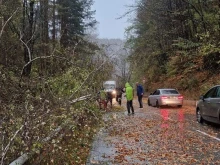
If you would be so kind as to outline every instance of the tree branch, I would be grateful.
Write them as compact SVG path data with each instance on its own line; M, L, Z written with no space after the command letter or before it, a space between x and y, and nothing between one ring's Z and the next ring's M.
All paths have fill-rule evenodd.
M19 8L17 8L13 13L7 20L4 24L0 32L0 39L2 35L5 27L12 18L17 12Z
M3 165L5 155L6 155L9 148L12 142L20 131L23 129L24 125L22 125L15 133L11 139L10 138L9 142L5 148L2 154L1 165Z
M29 152L31 153L26 153L22 155L15 160L8 165L21 165L25 163L29 158L30 156L34 154L34 152ZM61 131L63 127L64 126L68 125L68 121L67 123L65 123L58 127L45 138L41 141L43 144L49 141ZM92 96L90 95L85 95L87 96L83 96L76 99L72 101L72 105L74 103L88 99L88 98ZM10 144L14 139L17 134L24 126L23 124L22 127L17 131L16 132L16 133L10 141L8 145L7 145L9 149ZM4 159L2 155L2 160L1 165L3 165L3 159Z

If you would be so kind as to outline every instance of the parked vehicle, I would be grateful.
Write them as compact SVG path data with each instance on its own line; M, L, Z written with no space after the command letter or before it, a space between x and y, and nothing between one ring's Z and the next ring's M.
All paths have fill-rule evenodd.
M215 123L219 123L220 125L220 85L217 85L208 90L206 94L202 96L200 96L200 100L197 102L196 109L196 114L197 120L200 124L201 123L205 120Z
M105 91L109 94L111 94L112 98L115 98L116 96L116 89L117 85L116 87L116 81L112 80L108 80L108 81L103 82L103 86Z
M148 105L151 106L155 106L159 108L159 107L167 105L165 106L175 106L182 107L183 103L183 96L175 89L157 89L157 90L150 94L148 98Z

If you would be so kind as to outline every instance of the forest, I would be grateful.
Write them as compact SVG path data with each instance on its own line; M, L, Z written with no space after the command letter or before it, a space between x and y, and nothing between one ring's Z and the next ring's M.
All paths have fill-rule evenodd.
M0 127L1 165L9 164L22 155L27 164L82 164L86 162L93 138L99 128L103 123L102 114L95 103L97 92L102 86L103 81L112 77L113 73L117 72L116 77L123 83L129 80L133 82L145 80L144 86L147 93L159 87L172 87L182 91L187 99L195 99L214 84L219 84L220 54L220 0L137 0L134 5L129 7L127 11L135 14L130 26L126 29L127 38L125 46L119 41L114 41L124 46L112 53L120 56L112 58L109 52L111 47L107 44L98 43L92 38L90 29L94 28L97 22L94 17L94 11L90 10L94 0L0 0Z
M220 59L220 0L160 0L156 1L152 0L140 0L130 7L130 12L135 12L135 16L130 27L127 28L127 44L130 48L132 54L129 60L131 63L131 69L133 72L133 79L141 81L146 79L145 88L149 92L159 87L169 87L176 88L182 92L190 99L196 99L212 86L220 83L219 79Z
M90 40L88 31L94 27L96 23L94 16L94 11L91 10L92 0L0 0L0 97L0 127L1 165L5 164L9 164L20 156L29 157L28 164L45 164L49 163L60 164L64 162L69 164L85 162L91 142L98 126L101 124L101 114L95 103L96 98L96 94L102 85L103 81L111 77L113 66L103 47Z

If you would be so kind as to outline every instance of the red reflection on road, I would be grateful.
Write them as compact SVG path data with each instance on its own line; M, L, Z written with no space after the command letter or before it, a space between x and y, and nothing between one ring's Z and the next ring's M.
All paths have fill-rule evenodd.
M169 118L169 111L165 109L160 109L160 113L162 117L163 121L162 119L161 126L162 131L161 129L162 136L161 145L162 148L167 146L168 145L169 137L168 139L169 134L168 136L169 132L168 134L169 126L169 120L168 122Z
M160 112L163 119L163 121L161 125L161 128L168 128L169 126L169 124L165 122L169 119L169 114L168 110L164 109L161 109Z
M161 112L161 116L162 116L164 120L168 120L169 113L168 110L164 109L161 109L160 114Z
M178 121L182 122L183 120L184 122L184 115L183 110L179 110L178 113Z
M160 112L160 114L162 118L163 119L161 123L161 127L164 131L163 132L163 136L167 137L165 136L167 136L167 132L169 129L170 125L169 120L173 120L172 121L176 119L170 119L169 116L170 115L168 110L166 109L161 109ZM184 130L184 112L181 108L181 110L178 110L177 115L176 113L178 122L176 123L177 125L175 127L177 126L178 127L177 132L178 136L182 139L183 139L184 133L183 134Z
M184 114L182 109L178 111L178 119L179 123L178 121L179 131L179 135L182 140L184 137L184 132L183 134L184 128L184 122L183 124L184 120Z

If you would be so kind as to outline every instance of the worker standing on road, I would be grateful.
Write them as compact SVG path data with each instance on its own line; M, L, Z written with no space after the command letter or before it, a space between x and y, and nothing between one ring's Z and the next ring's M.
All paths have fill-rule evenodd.
M121 87L117 87L119 88L116 88L116 93L117 91L116 97L116 101L119 102L120 102L121 98L122 100L122 95L124 91L123 90Z
M133 89L129 83L127 82L125 85L125 90L127 102L127 107L128 115L130 115L130 108L132 112L132 114L134 114L133 101L134 93Z
M140 106L139 108L143 108L143 104L142 100L144 92L142 85L140 83L136 82L136 86L137 90L138 101Z
M113 96L112 92L107 92L107 105L109 101L110 102L110 106L112 109L112 104Z

